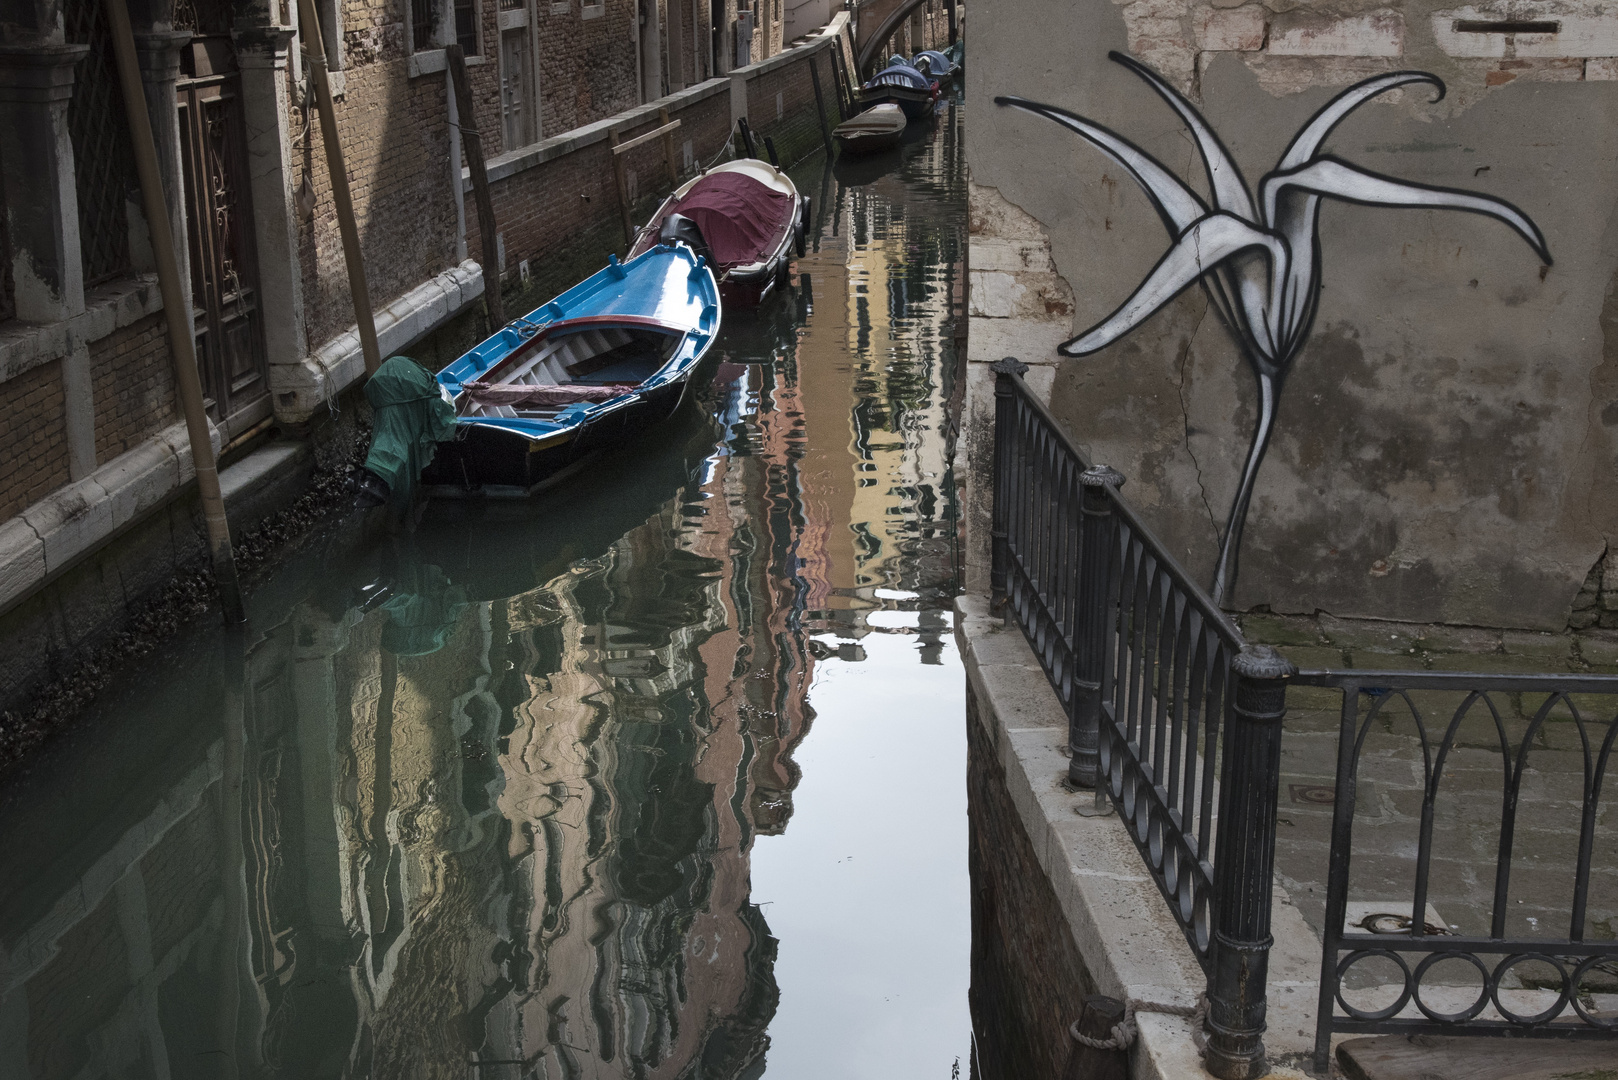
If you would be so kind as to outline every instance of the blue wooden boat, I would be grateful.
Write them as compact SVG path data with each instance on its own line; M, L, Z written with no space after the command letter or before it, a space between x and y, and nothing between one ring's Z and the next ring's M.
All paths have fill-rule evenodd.
M673 414L721 325L718 283L706 261L683 243L661 244L621 264L614 255L607 267L482 342L438 373L437 380L456 407L456 439L443 445L421 476L425 490L439 496L522 497L533 493L578 470L601 449L619 444Z
M860 97L862 108L867 109L882 103L896 103L910 120L919 119L932 113L938 94L938 83L911 66L907 60L896 55L890 58L888 65L861 88Z

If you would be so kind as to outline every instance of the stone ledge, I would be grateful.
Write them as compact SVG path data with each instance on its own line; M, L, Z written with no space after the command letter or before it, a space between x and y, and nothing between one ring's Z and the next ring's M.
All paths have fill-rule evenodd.
M68 319L50 323L11 322L0 329L0 384L49 361L63 357L74 347L95 342L149 315L162 310L162 299L155 274L137 274L91 290L86 297L86 310Z
M195 475L186 427L183 422L166 429L104 465L85 478L63 487L0 526L0 611L8 610L174 494ZM209 423L214 454L219 453L220 433Z
M364 361L357 326L351 326L310 355L295 361L270 364L270 385L277 419L284 423L303 423L328 401L333 401L364 374ZM469 259L425 282L374 313L379 351L384 359L439 326L482 295L484 283L479 263Z
M1092 798L1066 788L1066 716L1022 633L991 615L986 598L968 595L956 599L956 633L969 684L978 703L978 713L999 756L1009 796L1054 891L1081 956L1100 993L1179 1009L1193 1005L1206 984L1203 972L1118 817L1081 817L1074 811ZM1312 1048L1314 1008L1318 990L1319 943L1278 882L1274 888L1267 1048L1275 1078L1305 1076L1285 1063L1300 1061ZM1139 1080L1177 1080L1210 1076L1202 1067L1188 1018L1144 1011L1137 1014L1140 1036L1132 1053L1131 1076Z

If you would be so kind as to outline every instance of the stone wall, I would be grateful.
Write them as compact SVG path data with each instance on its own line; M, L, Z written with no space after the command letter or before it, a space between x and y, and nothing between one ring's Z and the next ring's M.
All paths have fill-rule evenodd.
M987 1080L1062 1076L1071 1044L1066 1027L1081 1014L1084 995L1096 992L1059 903L1006 788L1005 770L994 745L994 734L982 723L976 691L967 685L969 860L972 902L971 1006L980 1065Z
M1184 126L1149 85L1106 56L1118 49L1154 67L1202 111L1252 185L1276 163L1294 133L1335 93L1373 74L1413 68L1438 75L1449 89L1439 102L1428 85L1409 86L1364 105L1335 128L1323 150L1379 174L1508 200L1542 229L1554 262L1548 265L1504 222L1455 210L1386 208L1325 200L1318 242L1324 286L1311 336L1282 377L1273 438L1256 483L1233 603L1238 609L1555 630L1586 620L1594 602L1584 584L1618 533L1618 221L1611 161L1618 152L1617 22L1590 3L1452 7L1416 3L1296 5L1158 0L1064 4L1011 0L974 27L969 105L982 117L969 149L976 205L1035 224L1009 266L990 266L978 256L993 231L973 235L973 361L1013 354L1040 365L1052 406L1087 453L1124 471L1131 501L1199 578L1208 581L1260 412L1256 379L1200 287L1187 289L1114 342L1086 357L1063 357L1055 347L1117 311L1171 246L1156 209L1119 164L1049 119L993 104L996 95L1017 95L1074 111L1131 139L1207 198L1205 171ZM1557 34L1486 32L1513 19L1557 22ZM1036 310L1044 286L1054 309Z

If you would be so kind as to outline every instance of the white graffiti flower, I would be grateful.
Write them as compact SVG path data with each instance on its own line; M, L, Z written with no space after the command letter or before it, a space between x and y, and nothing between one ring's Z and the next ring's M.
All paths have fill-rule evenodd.
M1541 232L1527 216L1505 201L1485 195L1419 184L1374 173L1319 150L1333 129L1357 107L1380 94L1415 82L1432 84L1440 101L1445 87L1435 75L1417 71L1398 71L1366 79L1333 98L1298 131L1274 168L1259 181L1256 203L1222 142L1194 107L1150 68L1115 51L1108 56L1143 78L1179 115L1193 135L1209 178L1212 207L1149 154L1109 129L1066 110L1012 96L997 97L995 103L1034 112L1067 127L1110 156L1132 175L1155 205L1174 243L1133 294L1107 318L1059 347L1064 355L1081 356L1096 352L1128 333L1193 283L1202 283L1213 307L1251 364L1258 382L1259 408L1252 442L1222 542L1212 592L1221 603L1233 585L1241 534L1254 482L1273 428L1277 396L1288 371L1310 332L1318 305L1321 277L1318 224L1321 199L1332 198L1362 205L1463 210L1496 218L1519 232L1548 266L1552 260Z

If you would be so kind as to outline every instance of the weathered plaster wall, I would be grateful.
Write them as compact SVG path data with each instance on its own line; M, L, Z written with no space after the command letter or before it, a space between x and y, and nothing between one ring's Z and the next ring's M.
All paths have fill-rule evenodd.
M1294 132L1337 91L1373 73L1413 68L1434 72L1450 86L1438 104L1424 86L1394 92L1356 111L1332 136L1325 149L1370 170L1432 185L1465 188L1514 202L1542 228L1556 263L1548 269L1506 225L1474 214L1325 203L1319 228L1324 287L1313 336L1293 365L1281 396L1275 437L1255 490L1234 604L1240 608L1553 629L1564 628L1586 577L1618 534L1618 231L1614 211L1618 182L1618 7L1599 3L1456 5L1137 0L1133 2L1005 0L974 28L968 95L978 122L969 150L976 205L1032 216L1049 245L1049 263L1071 289L1072 314L1053 336L1049 318L1029 318L1027 296L979 295L1016 282L987 272L973 236L973 360L1014 353L1055 366L1050 401L1085 450L1129 476L1128 494L1199 576L1208 578L1257 412L1254 377L1197 287L1186 292L1125 338L1089 358L1058 358L1054 344L1099 322L1127 298L1169 247L1169 234L1132 178L1103 154L1046 119L993 105L996 94L1016 94L1076 111L1127 136L1206 194L1206 181L1186 129L1145 83L1105 56L1119 48L1154 66L1193 98L1252 183L1273 166ZM1458 33L1458 20L1558 20L1559 34Z

